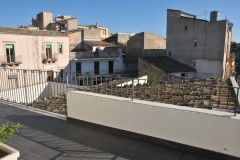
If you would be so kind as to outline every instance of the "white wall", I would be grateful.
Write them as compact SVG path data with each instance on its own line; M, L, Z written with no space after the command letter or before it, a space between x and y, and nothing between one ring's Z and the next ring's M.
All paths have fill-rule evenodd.
M200 59L196 59L196 66L197 72L196 76L198 76L195 78L205 78L210 77L221 78L222 76L223 69L222 64L224 62L215 60Z
M17 103L26 103L24 102L31 103L37 99L43 99L44 97L55 96L53 95L63 94L67 92L68 90L67 85L62 83L51 82L47 82L41 84L18 88L6 90L0 92L0 98L4 100L6 100ZM70 88L69 91L70 90L75 90ZM70 85L68 86L70 87Z
M179 143L201 148L233 156L240 157L240 116L232 117L232 113L227 113L223 112L178 106L138 100L131 101L130 99L118 97L97 94L77 91L67 93L68 117L81 120L106 126L133 132L158 138L173 141Z
M236 96L238 96L238 102L240 105L240 92L238 83L236 81L235 77L230 77L230 81L231 83L234 88L235 97Z
M71 65L71 71L72 73L76 73L76 62L81 62L81 67L82 71L81 72L82 74L86 74L89 73L91 75L95 74L94 73L94 63L95 61L99 61L99 64L100 74L108 74L109 72L108 63L109 61L113 61L114 63L114 72L119 72L123 70L123 63L122 58L118 57L120 58L112 59L94 59L78 60L74 60L70 61Z
M0 92L0 96L2 99L18 103L26 103L24 102L30 103L34 101L36 99L42 94L43 94L44 90L48 85L48 83L44 83L42 84L29 86L25 88L26 87L17 88L4 91ZM50 94L46 92L46 95ZM26 96L27 94L27 98Z

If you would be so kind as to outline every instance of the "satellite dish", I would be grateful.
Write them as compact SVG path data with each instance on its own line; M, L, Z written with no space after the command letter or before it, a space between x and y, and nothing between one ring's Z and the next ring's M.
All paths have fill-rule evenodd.
M228 25L231 29L234 25L231 21Z

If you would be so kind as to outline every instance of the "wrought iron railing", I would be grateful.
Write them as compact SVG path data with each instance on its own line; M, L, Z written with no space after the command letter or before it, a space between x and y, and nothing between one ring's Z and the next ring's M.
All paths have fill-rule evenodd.
M163 103L167 103L176 105L193 107L232 112L236 115L236 114L240 112L238 97L239 97L239 88L231 86L228 81L217 79L189 79L176 82L177 81L152 81L150 82L146 79L137 79L121 77L117 74L109 75L85 75L77 73L51 72L47 71L31 70L5 69L0 69L0 75L1 79L0 84L0 99L22 104L49 111L62 114L67 114L66 94L68 91L77 90L124 97L133 99L138 99ZM234 90L237 91L235 95Z

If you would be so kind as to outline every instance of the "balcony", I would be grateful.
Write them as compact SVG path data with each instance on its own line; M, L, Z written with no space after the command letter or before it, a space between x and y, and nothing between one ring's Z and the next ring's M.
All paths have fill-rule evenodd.
M7 105L3 103L0 103L0 124L3 124L7 122L12 123L20 123L24 126L12 138L5 142L3 142L19 150L20 151L20 155L19 159L33 159L37 160L40 159L44 160L51 159L87 159L91 160L96 159L108 160L127 159L136 160L161 159L164 157L169 160L182 159L190 159L194 160L196 159L207 160L211 159L205 156L175 148L173 148L163 144L158 144L145 141L135 137L133 138L108 131L102 128L85 123L81 123L77 124L74 122L63 120L64 117L61 117L57 115L47 116L41 113L37 113L33 111L19 108L12 105Z
M21 64L22 64L22 55L16 55L18 56L12 55L10 56L0 56L0 64L2 67L11 66L17 66Z
M57 54L53 54L51 57L47 57L45 53L43 53L42 56L42 63L46 64L49 63L55 63L58 59Z
M54 72L49 80L47 71L18 70L10 69L0 69L1 81L0 86L1 90L0 95L0 124L9 121L14 123L18 122L25 126L14 137L6 142L15 148L20 150L21 159L43 157L43 159L138 159L161 159L166 156L168 160L179 159L198 159L209 160L210 158L202 155L201 148L206 152L207 156L217 156L222 153L226 156L231 155L240 157L239 147L240 119L239 115L222 111L223 107L232 112L232 109L239 109L238 104L234 104L238 99L232 95L233 88L238 92L240 88L234 88L227 82L214 79L198 80L185 80L184 83L166 82L161 81L149 82L143 78L136 79L113 76L85 76L69 73ZM19 83L18 87L10 86L6 82L15 79L13 75L17 75L18 81L24 83ZM25 104L29 110L21 104L22 108L15 108L13 103L10 107L2 102ZM182 144L188 145L188 150L191 145L196 153L190 153L183 148ZM33 112L35 109L39 112L43 111L45 115ZM73 121L80 117L82 121ZM49 115L60 118L60 119L49 117ZM176 142L177 144L173 144L170 142ZM27 81L23 81L26 77Z
M79 51L81 52L77 52L70 55L70 59L101 59L112 58L110 59L114 58L114 59L119 57L122 55L118 52L100 52L84 51Z

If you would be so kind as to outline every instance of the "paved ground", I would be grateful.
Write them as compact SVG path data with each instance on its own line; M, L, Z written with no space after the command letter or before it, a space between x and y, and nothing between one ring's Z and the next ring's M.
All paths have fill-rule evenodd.
M20 132L6 142L16 149L20 150L21 160L51 160L55 159L60 160L121 160L127 159L136 160L209 160L211 159L199 155L171 148L164 145L156 144L151 143L123 136L100 130L88 125L79 125L73 124L67 121L47 116L0 103L0 124L9 123L9 124L19 122L24 125Z

